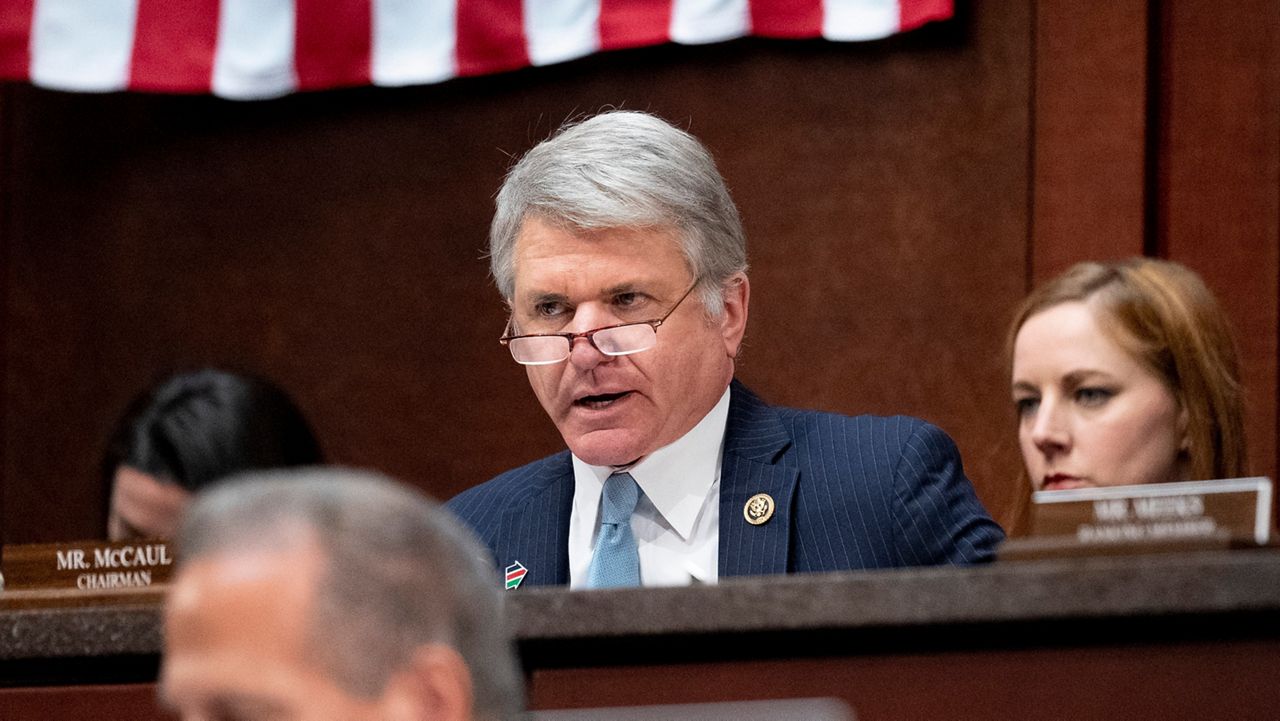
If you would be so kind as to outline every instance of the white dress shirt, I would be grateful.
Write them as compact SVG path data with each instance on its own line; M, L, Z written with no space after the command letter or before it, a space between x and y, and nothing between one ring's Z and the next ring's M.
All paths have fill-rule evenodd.
M728 387L719 401L699 423L678 440L653 452L628 468L589 465L574 455L572 459L575 487L569 530L568 550L571 588L585 588L599 528L599 513L604 480L622 469L631 474L642 492L631 523L638 546L642 586L667 586L716 583L718 576L718 531L721 461L729 407Z

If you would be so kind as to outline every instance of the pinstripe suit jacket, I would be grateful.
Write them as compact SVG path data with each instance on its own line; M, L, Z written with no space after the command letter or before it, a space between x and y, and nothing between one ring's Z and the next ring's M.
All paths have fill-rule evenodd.
M868 569L941 564L966 564L990 560L1004 533L988 516L963 473L957 448L941 429L912 417L854 417L768 406L738 382L733 381L721 471L718 575L722 576ZM499 570L519 560L528 570L524 585L563 585L568 583L568 528L575 482L569 453L565 451L508 472L456 496L447 506L474 530L494 554ZM745 522L742 511L749 497L767 492L777 503L773 519L756 527Z

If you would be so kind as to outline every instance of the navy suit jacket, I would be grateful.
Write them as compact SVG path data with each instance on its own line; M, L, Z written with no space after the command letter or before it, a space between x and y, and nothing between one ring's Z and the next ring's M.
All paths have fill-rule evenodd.
M975 563L990 560L1004 533L988 516L963 472L957 448L943 431L923 421L907 417L856 417L768 406L737 381L733 381L721 469L718 576L747 575ZM523 585L564 585L568 583L568 529L575 483L568 450L500 475L451 499L447 506L474 530L493 553L500 570L518 561L528 570ZM760 526L748 524L742 515L746 502L757 493L768 493L777 504L772 518Z

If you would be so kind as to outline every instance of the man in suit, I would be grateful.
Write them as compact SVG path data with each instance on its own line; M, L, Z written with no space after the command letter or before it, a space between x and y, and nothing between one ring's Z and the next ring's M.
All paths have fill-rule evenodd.
M915 419L842 416L770 407L734 379L734 367L746 326L750 297L745 242L739 215L708 152L695 138L650 114L615 110L569 126L531 150L511 169L499 193L490 235L491 271L511 313L504 344L526 369L532 388L569 450L503 474L454 498L448 506L476 530L514 585L570 584L571 588L711 583L724 576L988 561L1004 533L986 514L963 473L956 448L941 430Z
M488 555L458 521L416 491L377 476L334 468L249 473L200 493L186 514L179 534L180 564L168 595L164 614L165 648L160 687L161 700L185 719L440 719L497 721L519 717L522 693L513 645L502 620L500 589Z

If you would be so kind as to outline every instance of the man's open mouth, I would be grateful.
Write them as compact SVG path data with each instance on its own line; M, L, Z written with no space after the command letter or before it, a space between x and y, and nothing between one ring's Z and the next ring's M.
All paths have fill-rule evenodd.
M593 410L598 410L607 408L617 401L629 395L632 391L623 391L623 392L592 395L582 397L574 401L574 405Z

